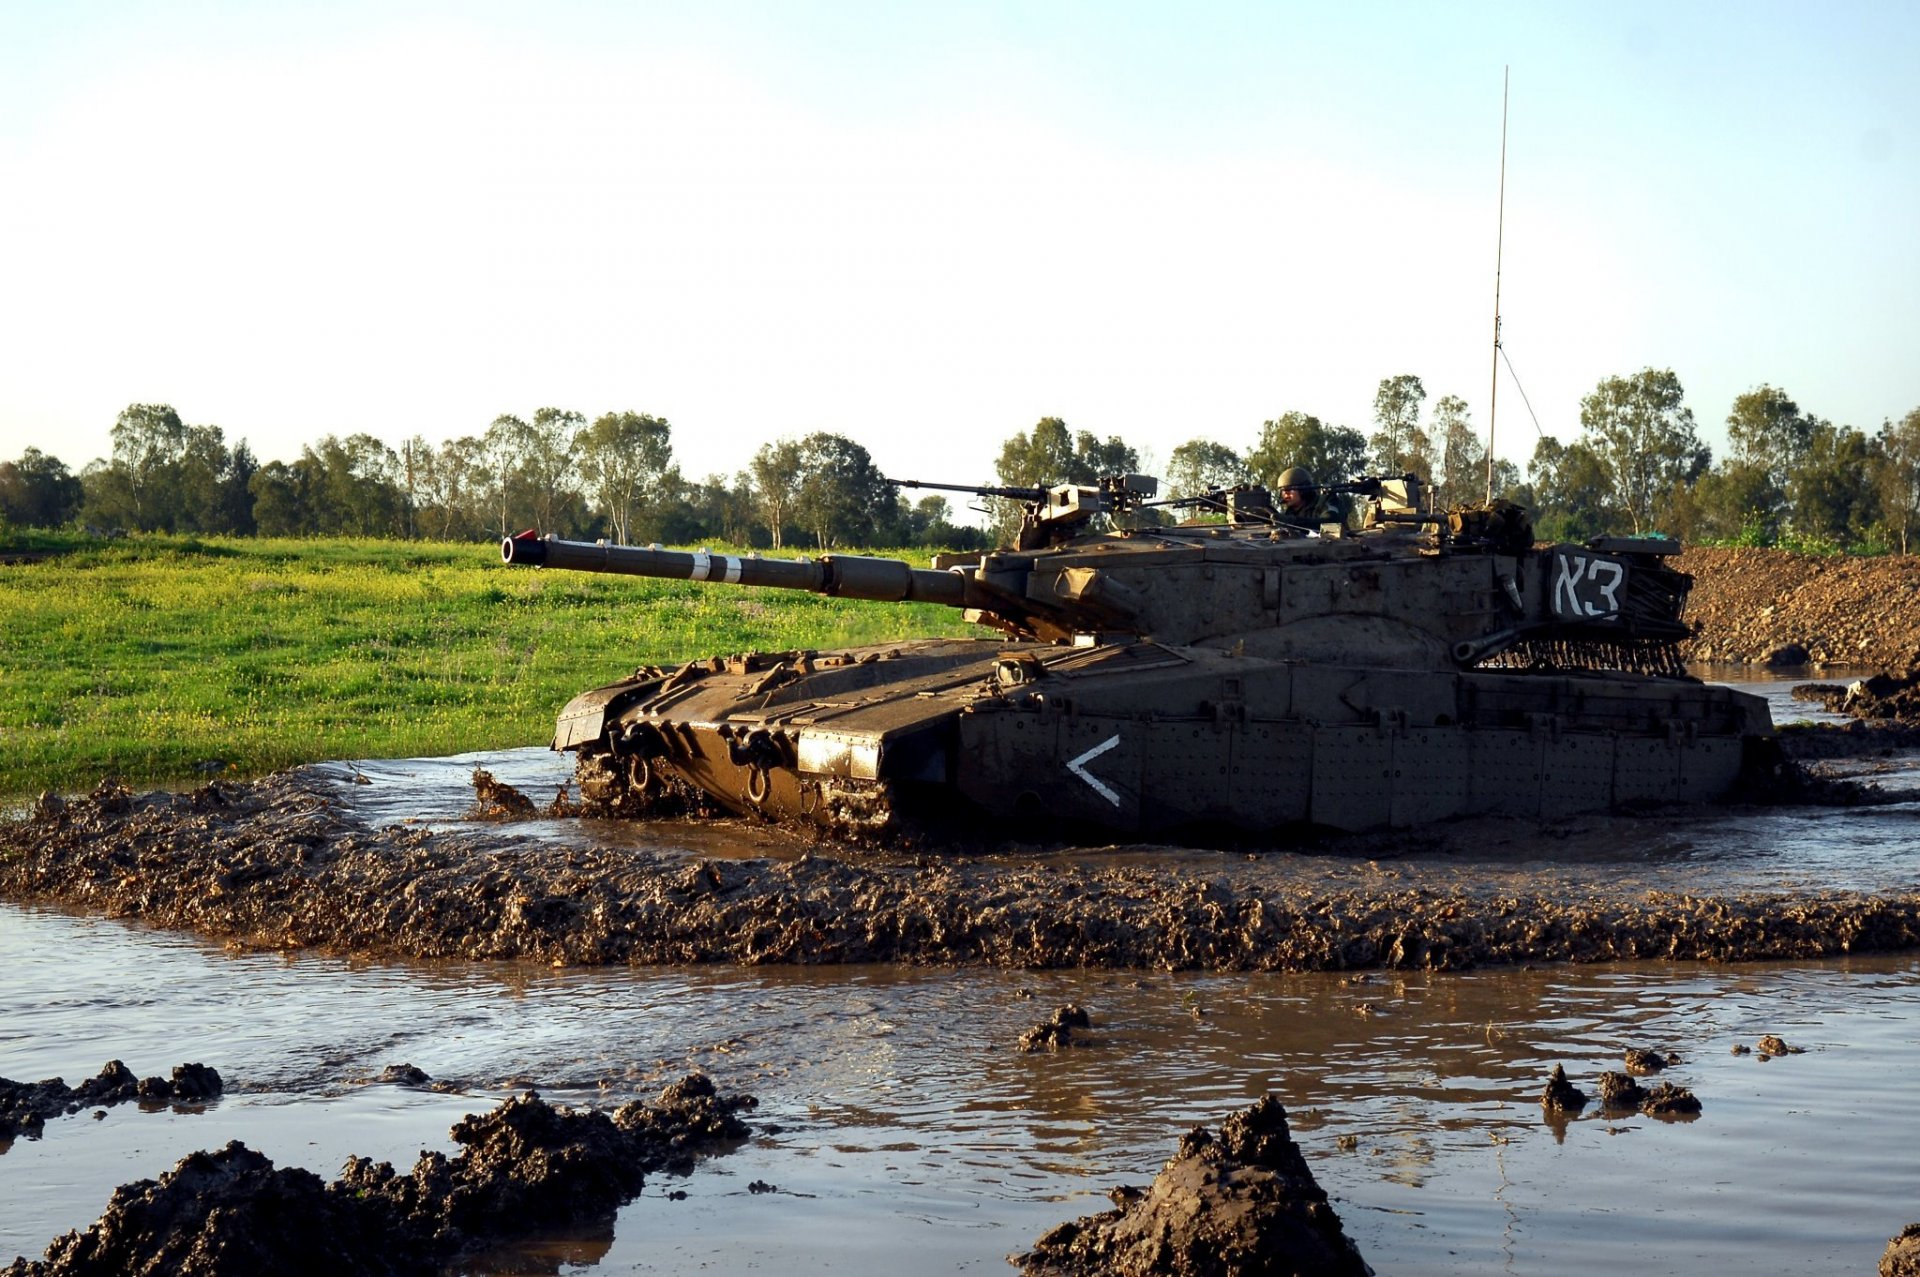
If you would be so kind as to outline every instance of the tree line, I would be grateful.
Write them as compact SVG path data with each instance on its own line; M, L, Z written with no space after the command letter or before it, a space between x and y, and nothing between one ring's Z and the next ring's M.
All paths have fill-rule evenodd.
M0 465L0 523L188 533L478 539L529 528L632 544L717 541L769 548L913 545L983 548L987 535L952 521L952 506L938 494L910 500L885 480L863 445L823 431L763 444L738 473L688 480L674 458L672 426L664 419L630 410L586 417L558 407L496 418L483 432L433 446L417 435L396 449L367 433L323 437L290 462L259 463L243 440L229 446L220 427L187 425L169 404L135 404L112 427L112 454L75 472L36 447ZM1525 471L1502 459L1489 466L1483 433L1458 395L1429 399L1420 377L1401 373L1378 383L1371 434L1294 410L1265 421L1244 448L1198 437L1181 444L1166 458L1163 495L1178 499L1251 482L1275 487L1281 470L1303 465L1324 483L1369 473L1421 475L1437 509L1476 505L1490 494L1529 507L1542 538L1576 540L1607 532L1664 533L1688 541L1782 546L1812 550L1907 550L1920 525L1920 408L1870 434L1805 412L1785 391L1765 384L1736 397L1726 419L1730 448L1717 461L1701 439L1675 373L1651 368L1602 380L1580 404L1580 436L1569 444L1542 434ZM1140 470L1140 453L1118 436L1100 437L1051 415L1004 440L995 467L998 487L1042 487ZM986 502L995 533L1003 538L1020 516L1017 501Z

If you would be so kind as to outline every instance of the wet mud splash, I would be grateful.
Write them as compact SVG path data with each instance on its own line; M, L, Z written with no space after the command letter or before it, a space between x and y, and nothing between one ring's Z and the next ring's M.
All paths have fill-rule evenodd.
M1467 822L1398 842L1395 862L1355 861L1351 841L1329 856L1060 854L890 855L812 844L791 860L720 860L583 843L557 845L498 832L440 833L426 827L372 827L310 769L251 783L217 782L185 794L135 794L111 782L76 800L46 799L29 816L0 824L0 898L67 905L264 949L318 949L423 958L529 959L555 965L870 962L1187 970L1464 969L1488 964L1649 958L1718 960L1803 958L1920 947L1920 890L1714 892L1683 871L1670 884L1585 862L1580 847L1599 849L1620 830L1602 817L1559 832ZM1569 857L1558 866L1497 868L1502 848L1529 861L1547 848ZM1463 847L1476 856L1470 872L1455 863Z
M609 1223L618 1207L639 1193L647 1175L658 1170L690 1171L695 1156L738 1144L749 1132L736 1113L755 1104L751 1096L720 1097L708 1077L693 1074L665 1090L654 1104L628 1103L612 1113L555 1107L529 1092L453 1127L458 1157L425 1152L409 1176L356 1156L332 1184L301 1168L281 1168L239 1142L188 1156L157 1181L142 1180L120 1187L95 1225L54 1240L41 1261L17 1259L4 1277L116 1277L130 1273L164 1273L181 1277L255 1277L263 1273L324 1273L355 1277L391 1277L439 1270L531 1233L594 1221Z

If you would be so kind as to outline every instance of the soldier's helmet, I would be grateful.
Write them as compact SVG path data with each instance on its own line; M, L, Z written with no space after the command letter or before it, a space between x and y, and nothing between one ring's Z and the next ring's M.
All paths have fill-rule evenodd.
M1316 482L1310 471L1304 467L1294 466L1285 470L1280 474L1276 487L1282 491L1291 488L1311 491L1317 487Z

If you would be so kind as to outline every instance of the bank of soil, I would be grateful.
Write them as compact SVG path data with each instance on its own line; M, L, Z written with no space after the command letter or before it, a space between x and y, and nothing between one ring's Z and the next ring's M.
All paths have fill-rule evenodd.
M249 783L216 782L187 794L135 794L110 783L76 800L47 799L29 816L0 824L0 897L130 918L258 949L314 949L420 958L523 959L558 965L693 963L895 963L1187 970L1446 969L1542 961L1799 959L1920 947L1920 891L1723 894L1621 887L1610 873L1587 874L1575 888L1557 874L1443 872L1462 839L1517 839L1516 854L1534 856L1543 847L1539 830L1494 832L1470 823L1396 837L1393 849L1437 854L1386 866L1367 860L1379 843L1336 839L1321 857L1204 852L1178 856L1069 856L1016 847L1003 854L875 852L819 843L791 860L702 860L671 852L548 843L500 834L440 834L416 827L369 827L307 770ZM1626 837L1597 816L1581 822L1587 837Z
M1755 548L1720 549L1694 548L1669 561L1695 578L1685 615L1700 631L1684 652L1688 661L1750 664L1868 666L1897 670L1920 667L1920 556L1818 556Z

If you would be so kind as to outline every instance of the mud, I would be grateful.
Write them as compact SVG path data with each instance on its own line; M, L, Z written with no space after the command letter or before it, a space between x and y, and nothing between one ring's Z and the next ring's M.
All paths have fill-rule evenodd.
M1920 1277L1920 1223L1913 1223L1906 1226L1901 1233L1890 1240L1878 1266L1879 1277Z
M451 1130L461 1154L425 1153L408 1176L385 1164L354 1157L330 1185L306 1169L282 1168L239 1142L188 1156L157 1181L143 1180L117 1188L99 1222L53 1241L41 1261L15 1260L5 1277L118 1277L122 1274L167 1274L182 1277L252 1277L263 1272L374 1277L431 1271L529 1234L596 1222L609 1225L619 1206L639 1193L647 1173L690 1170L695 1156L721 1150L749 1133L736 1113L755 1104L751 1096L722 1097L703 1075L692 1075L666 1089L652 1106L635 1101L609 1113L553 1107L529 1091L487 1114L467 1117Z
M200 1101L219 1097L224 1087L217 1070L195 1062L173 1067L170 1078L138 1078L122 1061L111 1060L96 1077L84 1081L77 1087L68 1087L60 1077L27 1084L0 1077L0 1142L22 1134L35 1139L48 1119L73 1114L85 1107L104 1107L134 1101L153 1104Z
M1039 1023L1022 1035L1017 1047L1022 1053L1055 1052L1076 1044L1073 1034L1074 1029L1086 1029L1091 1027L1091 1018L1085 1010L1077 1005L1069 1004L1057 1008L1049 1019Z
M1639 1103L1639 1110L1645 1115L1658 1117L1691 1117L1702 1112L1702 1105L1690 1089L1663 1081L1643 1094Z
M1590 1097L1568 1080L1562 1065L1556 1063L1543 1090L1540 1102L1543 1109L1550 1115L1577 1113L1586 1106Z
M369 827L338 802L310 770L249 782L215 782L186 794L135 794L112 782L79 799L43 801L32 814L0 824L0 897L126 917L255 949L313 949L417 958L530 959L554 965L867 962L1184 970L1465 969L1483 965L1556 961L1807 958L1920 947L1920 890L1714 893L1620 888L1598 873L1571 893L1564 882L1489 874L1426 876L1339 852L1303 869L1301 858L1209 853L1141 861L1116 856L1071 859L1017 848L1001 855L891 855L827 845L804 846L792 860L696 860L668 852L538 842L501 833L443 834L412 826ZM1465 841L1482 853L1507 838L1520 854L1538 854L1543 833L1463 824L1431 836L1437 859ZM1599 822L1583 822L1584 837L1609 838ZM1394 845L1403 857L1421 846L1411 834Z
M1848 715L1875 725L1920 729L1920 670L1910 670L1900 674L1879 673L1845 684L1810 683L1794 687L1792 694L1795 699L1819 704L1831 713Z
M1114 1210L1061 1225L1040 1238L1031 1252L1009 1258L1025 1273L1055 1277L1084 1274L1117 1277L1145 1277L1150 1274L1206 1274L1210 1277L1359 1277L1372 1272L1350 1240L1290 1134L1283 1105L1271 1095L1226 1119L1217 1139L1203 1127L1191 1130L1147 1190L1116 1188Z

